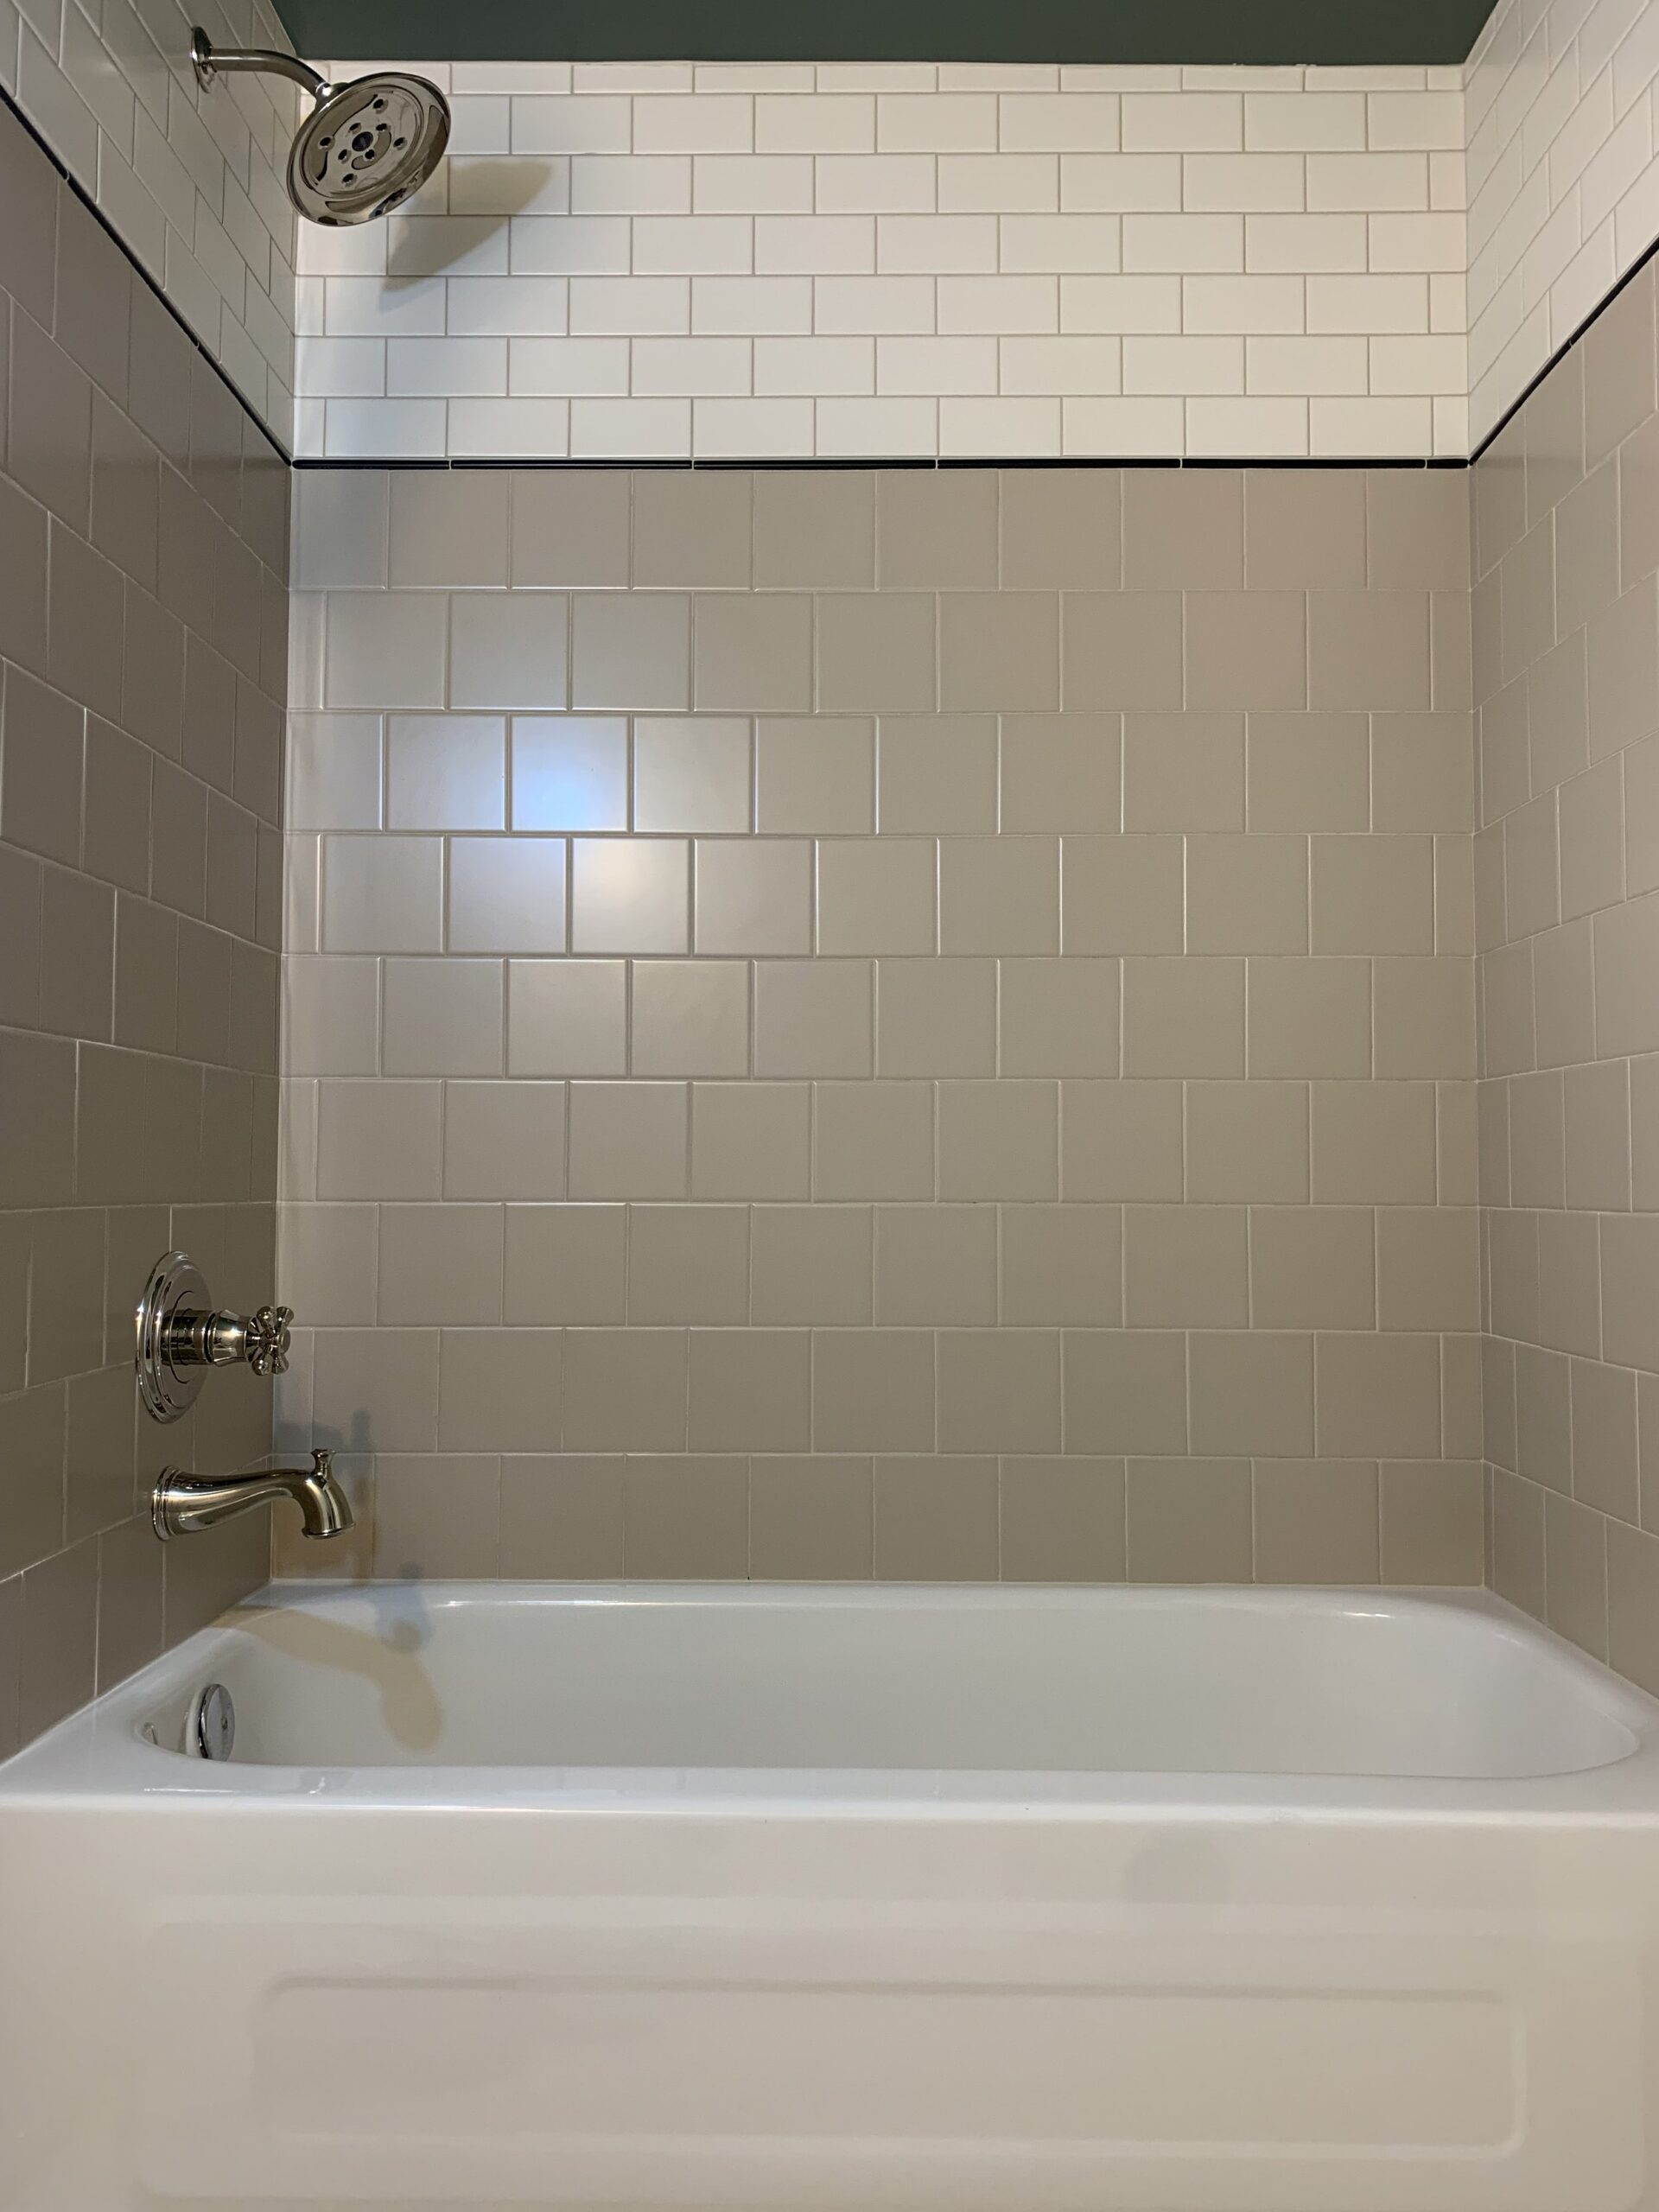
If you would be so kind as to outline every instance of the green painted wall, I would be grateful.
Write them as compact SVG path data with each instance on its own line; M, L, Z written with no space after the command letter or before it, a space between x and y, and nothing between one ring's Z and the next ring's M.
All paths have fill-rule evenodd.
M605 59L1031 60L1137 63L1450 63L1463 60L1491 8L1491 0L842 0L821 11L790 0L276 0L298 51L315 59Z

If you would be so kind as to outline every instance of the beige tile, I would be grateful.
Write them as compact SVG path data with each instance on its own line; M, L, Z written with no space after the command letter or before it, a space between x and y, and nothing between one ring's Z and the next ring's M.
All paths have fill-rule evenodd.
M1380 1325L1386 1330L1478 1331L1481 1322L1478 1220L1473 1208L1383 1207L1377 1214L1377 1274Z
M869 1325L872 1316L872 1217L868 1207L816 1205L757 1206L751 1211L751 1294L754 1321L772 1325Z
M1236 1452L1276 1457L1306 1457L1314 1451L1313 1347L1307 1335L1272 1333L1259 1328L1251 1332L1194 1334L1189 1351L1192 1450L1219 1453Z
M1531 789L1542 791L1588 766L1589 750L1586 634L1581 631L1573 633L1532 664L1525 681ZM1490 710L1483 710L1482 725L1485 727ZM1510 689L1518 693L1523 689L1519 683Z
M1545 1498L1546 1618L1549 1626L1599 1659L1605 1659L1608 1648L1606 1524L1602 1516L1568 1499L1552 1495Z
M1500 1471L1494 1474L1492 1487L1491 1541L1491 1586L1496 1592L1541 1620L1545 1605L1543 1494L1537 1486Z
M1187 1439L1187 1338L1181 1333L1067 1330L1063 1336L1063 1394L1065 1448L1067 1454L1100 1452L1178 1453L1185 1452Z
M1360 1459L1264 1462L1255 1470L1255 1575L1262 1582L1362 1584L1376 1582L1379 1573L1378 1474L1375 1464Z
M1332 587L1359 588L1366 582L1366 479L1359 470L1328 469L1302 471L1262 468L1248 471L1244 478L1245 582L1253 589L1307 589Z
M1241 715L1188 713L1179 717L1133 714L1126 717L1124 734L1124 828L1131 831L1241 831L1244 826L1245 721Z
M625 1074L627 1068L626 963L620 961L536 961L514 959L508 965L508 1073L513 1077L557 1075L596 1076Z
M438 951L442 946L443 846L438 838L380 836L328 836L322 840L322 950L327 952Z
M1187 1198L1192 1201L1305 1204L1309 1193L1308 1099L1305 1084L1254 1080L1242 1083L1195 1083L1188 1086L1186 1100Z
M940 950L945 954L1057 952L1059 948L1059 842L1052 836L1001 835L993 838L946 838L940 847Z
M1386 469L1370 471L1366 478L1370 569L1368 580L1373 588L1464 591L1471 581L1470 482L1465 471ZM1325 580L1309 576L1310 589Z
M867 718L821 716L814 718L762 717L756 730L756 826L762 834L864 835L874 830L874 724Z
M1610 1522L1606 1531L1611 1665L1652 1694L1659 1680L1659 1539Z
M751 581L751 477L741 471L641 470L633 475L632 580L635 587L724 588L747 589Z
M918 1083L820 1084L814 1087L814 1195L817 1199L931 1198L934 1188L933 1127L933 1085Z
M879 1580L956 1581L995 1580L998 1556L998 1486L995 1459L923 1458L919 1459L877 1458L874 1473L874 1566Z
M690 601L683 594L578 594L572 607L572 704L580 709L684 709L691 704Z
M1391 1585L1478 1586L1484 1579L1484 1502L1479 1464L1470 1462L1383 1462L1380 1471L1381 1580Z
M1659 1004L1651 986L1659 957L1659 897L1651 894L1598 914L1593 922L1597 1047L1602 1058L1649 1052L1659 1046Z
M1185 671L1187 702L1193 709L1288 710L1308 705L1305 598L1299 592L1189 592L1185 602Z
M629 1458L623 1478L625 1572L632 1579L741 1580L748 1571L748 1469L742 1458Z
M570 1329L564 1338L565 1389L563 1436L564 1448L580 1451L683 1452L685 1448L688 1349L683 1329Z
M1127 1574L1130 1581L1149 1583L1249 1582L1252 1576L1251 1479L1249 1461L1190 1459L1154 1460L1129 1459L1127 1468Z
M1006 1076L1113 1077L1118 1072L1120 973L1117 962L1110 959L1006 960L1001 963L998 1007L1001 1072Z
M1421 587L1410 590L1313 590L1307 594L1309 706L1317 709L1356 709L1372 712L1426 709L1430 705L1428 601Z
M1130 958L1124 963L1123 1066L1126 1075L1139 1077L1230 1077L1244 1073L1244 963L1240 958L1192 957L1180 960Z
M293 569L290 580L295 588L313 591L353 584L366 587L384 585L388 577L389 472L324 470L296 472L293 480ZM174 396L183 402L185 445L188 436L188 385Z
M1006 1206L1001 1210L999 1271L1001 1321L1010 1326L1116 1326L1122 1320L1121 1218L1117 1208L1064 1205Z
M517 1328L470 1328L443 1331L440 1370L439 1446L442 1450L545 1451L555 1447L560 1434L563 1397L562 1340L557 1332Z
M1573 1494L1585 1505L1636 1525L1640 1518L1637 1433L1637 1379L1633 1373L1592 1360L1573 1359L1570 1370Z
M751 734L747 721L728 717L687 718L641 716L635 721L633 756L634 827L639 831L747 831L751 825Z
M621 1205L518 1205L506 1207L503 1311L506 1324L597 1325L624 1320L626 1217Z
M1312 943L1315 953L1428 954L1434 950L1434 896L1433 843L1428 838L1315 836L1312 841Z
M1109 1199L1179 1200L1184 1188L1182 1085L1178 1081L1066 1082L1062 1084L1062 1195L1068 1202Z
M1563 1084L1566 1201L1570 1206L1597 1211L1627 1211L1631 1198L1630 1109L1627 1063L1616 1061L1566 1070Z
M1092 1459L1006 1458L1001 1470L1001 1572L1004 1582L1108 1582L1123 1580L1125 1524L1124 1471L1120 1460Z
M812 845L806 840L697 839L695 849L695 946L702 954L808 954L812 949Z
M1562 918L1560 900L1556 794L1553 791L1507 816L1503 826L1506 913L1510 938L1519 938L1553 926Z
M1084 470L1007 469L1001 476L1001 581L1004 588L1111 590L1120 584L1122 480L1116 471L1092 468Z
M1372 1449L1388 1457L1436 1458L1441 1449L1439 1338L1432 1336L1320 1334L1317 1341L1318 1438L1320 1452L1349 1455Z
M632 968L631 1071L636 1076L746 1076L749 1066L749 978L747 963L732 961L634 962Z
M494 471L416 471L396 469L390 472L390 582L392 587L504 587L508 582L508 478Z
M1371 1071L1371 965L1361 958L1253 959L1249 963L1249 1062L1250 1077L1367 1076Z
M693 1087L691 1123L691 1196L701 1198L773 1200L806 1198L811 1191L810 1087L804 1084L699 1083Z
M449 703L455 708L519 708L546 712L567 704L569 601L563 594L517 592L457 594L451 601Z
M1126 592L1119 594L1066 593L1063 600L1062 684L1067 713L1081 709L1179 710L1184 702L1182 601L1179 592Z
M994 831L997 827L997 726L994 716L944 715L922 719L886 717L880 732L878 819L883 834Z
M1060 1337L1057 1330L1003 1330L991 1331L941 1331L938 1341L938 1441L943 1451L1058 1452L1061 1439Z
M382 1068L387 1075L497 1075L502 1071L503 1020L503 963L496 959L393 959L385 963Z
M753 1328L691 1331L688 1440L691 1451L804 1451L810 1441L810 1338L805 1330L779 1331Z
M447 640L444 623L433 620L433 603L421 594L353 591L329 594L322 703L332 709L441 708L445 702Z
M1062 942L1068 955L1179 952L1185 949L1183 841L1176 836L1073 835L1062 838Z
M1530 1344L1516 1347L1516 1459L1520 1473L1567 1495L1570 1488L1571 1455L1570 1361Z
M1625 799L1626 888L1631 897L1659 887L1659 737L1630 747L1623 756Z
M813 706L813 601L805 594L699 594L694 602L695 666L694 697L697 708L715 709L804 711Z
M1659 1210L1659 1059L1643 1058L1631 1061L1630 1077L1632 1203L1643 1211Z
M835 840L821 842L817 849L818 950L823 954L927 953L935 948L937 848L931 840Z
M1124 1216L1125 1317L1130 1328L1226 1328L1248 1326L1249 1306L1247 1215L1242 1207L1129 1205Z
M864 471L759 472L753 486L754 582L760 588L830 589L868 587L874 579L874 479Z
M1370 824L1370 754L1366 719L1362 715L1255 713L1248 717L1246 749L1248 826L1254 832L1365 830Z
M1307 843L1301 837L1255 833L1247 836L1198 836L1186 839L1186 950L1196 953L1305 954L1308 942Z
M874 1523L872 1469L868 1458L841 1458L818 1454L809 1458L756 1455L750 1462L749 1527L749 1573L757 1580L868 1580L874 1571Z
M1586 334L1584 353L1584 413L1586 466L1592 467L1624 436L1655 410L1654 289L1651 271L1644 267L1608 305Z
M1122 479L1125 585L1131 589L1169 588L1191 590L1236 588L1243 582L1244 532L1244 478L1232 470L1128 469Z
M431 1450L437 1436L439 1337L435 1330L380 1329L331 1329L318 1332L315 1345L314 1413L317 1440L365 1451Z
M918 588L929 590L995 589L998 581L998 475L990 470L936 471L883 471L875 475L877 579L880 588Z
M1459 715L1382 715L1374 719L1372 735L1373 826L1380 832L1396 835L1420 832L1453 834L1468 830L1473 822L1473 752L1469 718Z
M689 950L690 906L690 847L681 840L577 839L572 842L572 906L571 949L575 952L675 954Z
M997 1319L997 1222L995 1207L987 1205L881 1206L876 1212L874 1257L875 1318L877 1326L934 1326L950 1324L991 1325Z
M936 704L934 599L924 594L886 594L821 597L817 605L817 705L821 709L891 712L931 712Z
M1569 919L1622 900L1625 892L1624 858L1625 833L1623 761L1616 757L1561 785L1559 794L1560 881L1561 916Z
M23 1579L17 1702L19 1736L26 1743L89 1700L96 1687L99 1547L97 1538L91 1538L32 1567Z
M501 1319L504 1221L500 1206L451 1203L441 1205L383 1205L379 1210L378 1319L390 1325L495 1325Z
M672 1323L741 1324L748 1319L749 1226L747 1210L740 1206L635 1206L630 1210L628 1237L628 1318L635 1325Z
M957 593L943 594L938 601L940 704L945 709L1026 711L1058 709L1060 704L1059 598L1056 594Z
M1659 585L1651 575L1633 586L1613 606L1592 617L1586 632L1589 744L1592 760L1603 759L1649 734L1659 721Z
M456 1082L445 1086L444 1103L442 1192L445 1198L552 1198L563 1195L566 1097L560 1084Z
M572 1085L569 1105L569 1192L579 1198L677 1198L686 1195L688 1128L686 1085L680 1083L579 1083Z
M867 961L817 959L799 961L766 960L755 963L754 1068L760 1077L867 1077L873 1072L874 998L872 966Z
M1473 974L1470 963L1461 959L1378 959L1374 965L1376 1071L1380 1077L1459 1077L1471 1075L1475 1063Z
M1005 1079L995 1082L945 1082L938 1086L939 1196L963 1199L1052 1199L1058 1197L1058 1089L1055 1084Z
M877 1060L883 1077L993 1075L996 1070L997 978L995 963L987 960L882 960L878 968Z
M451 840L448 849L448 950L453 952L559 953L566 948L566 849L563 839L512 837L476 837Z
M513 716L511 728L511 825L515 831L625 830L628 825L628 754L626 723L620 716Z
M1385 1085L1316 1082L1312 1089L1313 1191L1316 1204L1433 1205L1436 1197L1435 1101L1432 1084L1400 1083Z
M1004 830L1063 830L1075 831L1117 831L1121 826L1122 724L1116 715L1069 713L1062 715L1006 716L1001 722L1000 823Z
M1251 1311L1255 1326L1267 1329L1304 1329L1319 1326L1369 1330L1376 1325L1373 1217L1370 1210L1324 1205L1311 1208L1274 1205L1254 1209L1250 1223Z
M1605 1357L1611 1361L1652 1371L1659 1369L1659 1216L1645 1215L1608 1215L1601 1219L1602 1341Z
M931 1332L847 1329L814 1332L812 1362L812 1440L815 1452L887 1451L931 1452L934 1447L934 1338Z
M513 472L512 484L511 573L514 586L560 584L588 588L626 585L629 572L629 520L632 480L625 472L536 471Z
M440 1195L442 1167L442 1088L437 1083L325 1081L319 1089L316 1193L322 1198L435 1198Z
M506 1576L553 1580L620 1578L623 1571L622 1499L623 1461L619 1458L559 1455L511 1455L501 1459L499 1478L499 1571Z

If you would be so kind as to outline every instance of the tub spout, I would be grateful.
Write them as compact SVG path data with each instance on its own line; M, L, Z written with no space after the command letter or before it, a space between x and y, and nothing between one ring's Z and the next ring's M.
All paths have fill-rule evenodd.
M331 1450L314 1450L310 1468L283 1468L217 1479L199 1478L174 1468L164 1469L152 1496L152 1522L156 1535L162 1540L204 1529L260 1505L283 1498L291 1498L301 1509L303 1535L323 1540L347 1532L354 1524L350 1503L333 1473Z

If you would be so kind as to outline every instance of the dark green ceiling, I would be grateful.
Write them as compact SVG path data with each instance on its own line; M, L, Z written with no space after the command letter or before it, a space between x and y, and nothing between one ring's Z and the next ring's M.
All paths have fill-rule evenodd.
M1139 63L1453 63L1465 59L1493 0L842 0L824 10L789 0L276 0L299 53L318 60L379 58L479 60L604 59L1013 60Z

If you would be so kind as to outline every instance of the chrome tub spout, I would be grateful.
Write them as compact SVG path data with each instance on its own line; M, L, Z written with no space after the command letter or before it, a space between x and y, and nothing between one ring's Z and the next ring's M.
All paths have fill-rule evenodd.
M331 1450L314 1450L310 1468L282 1468L220 1478L202 1478L173 1468L165 1469L152 1495L152 1522L156 1535L163 1540L203 1529L270 1502L287 1498L299 1505L305 1537L327 1540L353 1527L352 1507L333 1473Z

